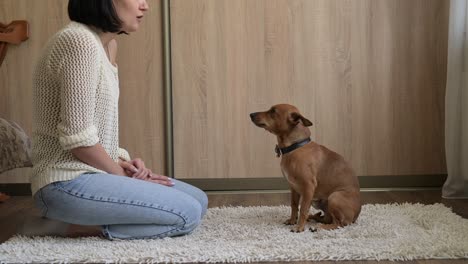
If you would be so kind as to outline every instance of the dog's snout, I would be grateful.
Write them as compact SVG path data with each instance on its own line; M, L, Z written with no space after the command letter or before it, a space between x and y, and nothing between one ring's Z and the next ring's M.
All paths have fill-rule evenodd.
M251 113L250 116L251 120L256 126L265 128L266 126L265 121L264 121L262 116L262 112L253 112L255 113Z
M251 113L250 116L250 117L253 122L257 113Z

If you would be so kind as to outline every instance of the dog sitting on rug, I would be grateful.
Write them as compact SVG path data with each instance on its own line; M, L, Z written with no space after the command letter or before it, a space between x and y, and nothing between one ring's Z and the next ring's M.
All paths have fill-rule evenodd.
M353 170L342 156L310 140L310 131L308 127L312 126L312 122L302 116L296 107L288 104L273 105L268 111L251 113L250 118L256 126L263 128L277 137L278 144L275 149L277 156L282 158L280 164L283 175L289 183L291 194L291 217L285 221L285 225L297 225L293 227L292 232L304 232L306 220L314 220L319 223L315 227L323 229L334 229L354 223L358 217L361 209L359 182ZM313 215L309 215L310 206L322 211ZM317 231L314 227L310 231Z

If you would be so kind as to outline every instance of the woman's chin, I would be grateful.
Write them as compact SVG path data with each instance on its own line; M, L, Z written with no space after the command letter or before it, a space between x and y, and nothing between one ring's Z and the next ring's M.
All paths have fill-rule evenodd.
M128 33L136 32L139 28L139 25L134 25L132 26L124 27L123 30L124 31Z

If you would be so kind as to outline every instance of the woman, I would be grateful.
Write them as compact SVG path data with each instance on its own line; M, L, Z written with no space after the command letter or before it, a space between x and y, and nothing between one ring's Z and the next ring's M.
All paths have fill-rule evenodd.
M119 92L117 70L115 59L117 48L115 37L121 33L127 34L137 31L148 7L146 0L69 0L68 13L72 22L51 38L38 62L34 76L34 94L33 169L31 184L35 202L44 217L78 225L103 225L103 235L110 239L160 238L188 234L198 226L207 209L207 196L201 190L179 181L155 174L139 159L130 159L128 152L118 146L118 98Z

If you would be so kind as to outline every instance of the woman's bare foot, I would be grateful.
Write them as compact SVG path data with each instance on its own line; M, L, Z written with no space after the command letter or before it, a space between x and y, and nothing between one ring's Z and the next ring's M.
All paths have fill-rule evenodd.
M102 227L100 226L86 226L70 224L68 228L66 233L66 237L74 238L83 237L104 237L102 233Z
M70 224L37 216L27 216L18 226L17 230L17 234L28 236L65 236L69 225Z
M17 234L28 236L49 236L68 237L72 238L85 237L103 237L102 232L101 226L86 226L71 224L42 217L36 216L30 216L22 220L24 221L18 225Z
M5 201L9 199L11 197L9 196L4 193L1 193L0 191L0 203Z

